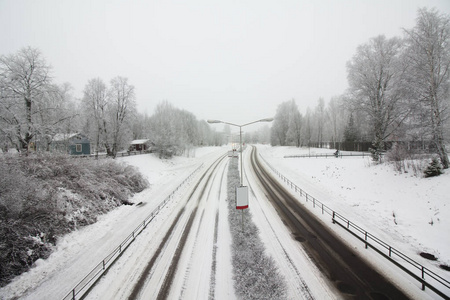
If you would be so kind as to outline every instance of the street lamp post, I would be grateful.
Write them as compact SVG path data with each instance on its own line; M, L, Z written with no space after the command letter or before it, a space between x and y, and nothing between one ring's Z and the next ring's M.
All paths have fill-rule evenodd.
M212 124L219 123L227 124L233 126L239 127L240 133L240 152L241 174L240 186L242 187L243 185L243 161L242 157L243 153L242 140L242 127L256 123L261 122L269 122L273 121L273 118L264 118L266 119L262 119L248 123L241 125L236 124L222 121L218 120L207 120L207 122Z
M232 123L222 121L218 120L207 120L207 122L212 124L216 123L220 123L227 124L233 126L239 127L240 135L240 162L241 166L240 179L240 187L236 189L236 209L242 209L242 231L244 230L243 228L244 224L243 220L244 216L243 209L248 208L248 188L243 186L243 156L242 133L242 127L256 123L261 122L269 122L273 121L273 118L265 118L267 119L262 119L248 123L240 125ZM243 201L240 198L247 199Z

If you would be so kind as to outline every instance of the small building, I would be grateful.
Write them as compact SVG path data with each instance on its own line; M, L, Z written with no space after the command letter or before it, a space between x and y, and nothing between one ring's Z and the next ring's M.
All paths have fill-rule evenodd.
M133 140L130 144L129 151L144 151L151 150L151 147L154 146L154 142L153 144L149 139L139 139L137 140Z
M82 134L78 133L72 133L70 134L57 134L54 136L50 146L52 151L58 151L67 153L71 155L90 155L90 141L88 137Z

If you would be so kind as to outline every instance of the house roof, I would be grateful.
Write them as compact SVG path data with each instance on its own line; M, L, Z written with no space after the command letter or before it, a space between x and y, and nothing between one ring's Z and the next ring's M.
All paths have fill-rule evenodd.
M72 142L81 143L89 143L89 138L84 135L80 133L71 133L67 134L59 133L53 137L52 142L57 143L66 142L68 141L72 143Z
M148 142L150 140L148 139L140 139L138 140L133 140L131 143L131 145L142 144L144 144Z
M53 141L65 141L77 135L79 134L77 133L72 133L66 134L62 133L58 133L53 137Z

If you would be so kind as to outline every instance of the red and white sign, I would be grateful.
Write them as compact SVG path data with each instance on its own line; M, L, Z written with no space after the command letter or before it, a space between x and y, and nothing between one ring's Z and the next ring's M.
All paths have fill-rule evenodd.
M248 187L246 186L238 186L240 187L236 187L236 209L244 209L248 208Z

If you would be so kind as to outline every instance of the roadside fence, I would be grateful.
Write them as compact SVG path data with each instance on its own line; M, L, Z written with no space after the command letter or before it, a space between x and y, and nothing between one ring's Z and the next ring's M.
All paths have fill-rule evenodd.
M135 239L159 213L174 196L176 192L202 168L204 164L201 164L198 168L191 173L172 193L159 204L157 208L140 223L120 244L91 270L62 300L70 300L81 299L93 286L97 281L122 254Z
M450 299L450 282L441 276L412 259L354 223L306 192L280 173L273 167L260 155L265 164L286 184L293 190L306 200L306 203L311 203L313 207L319 209L322 214L327 214L332 217L332 223L338 225L350 233L364 243L366 249L369 247L398 267L416 280L421 284L422 291L427 287L435 293L444 299Z

